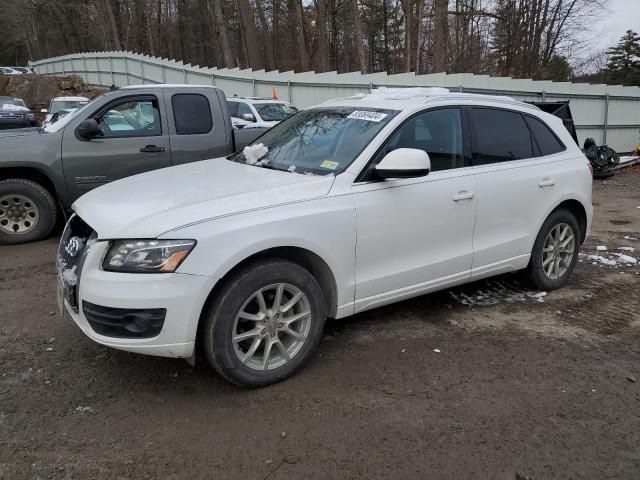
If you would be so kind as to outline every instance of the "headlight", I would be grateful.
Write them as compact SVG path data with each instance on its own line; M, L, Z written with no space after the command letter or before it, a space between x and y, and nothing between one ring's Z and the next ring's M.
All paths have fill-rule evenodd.
M25 118L28 120L33 120L35 119L35 115L33 113L29 113L25 115Z
M108 271L138 273L170 273L175 271L197 243L195 240L119 240L112 242L103 262L103 269Z

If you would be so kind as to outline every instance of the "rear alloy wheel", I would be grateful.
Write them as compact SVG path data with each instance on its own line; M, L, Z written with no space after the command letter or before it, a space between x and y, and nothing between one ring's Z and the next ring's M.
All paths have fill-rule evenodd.
M531 255L531 259L527 271L529 278L536 287L542 290L551 290L559 288L565 284L572 272L577 261L580 242L579 227L574 215L568 210L561 209L553 212L544 223L536 239Z
M287 260L274 258L256 262L235 273L226 280L205 312L204 322L201 338L208 361L222 376L233 383L248 387L264 386L286 379L300 369L312 356L321 338L326 317L325 297L318 283L309 271L297 264Z
M25 243L45 238L51 231L55 225L57 214L56 204L52 195L40 185L32 181L24 179L9 179L0 182L0 244L14 244Z

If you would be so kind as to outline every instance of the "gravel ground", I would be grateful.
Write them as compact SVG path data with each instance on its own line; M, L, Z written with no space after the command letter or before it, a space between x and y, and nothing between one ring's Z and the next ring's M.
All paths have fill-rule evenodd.
M226 384L201 360L194 369L182 361L141 356L109 349L89 341L73 323L56 315L54 258L57 239L24 246L0 247L0 479L267 479L484 478L507 479L638 479L640 473L640 265L625 264L617 253L640 258L640 171L636 168L594 185L595 221L570 285L547 295L524 288L515 276L504 276L389 306L330 324L315 359L296 377L270 388L248 391Z

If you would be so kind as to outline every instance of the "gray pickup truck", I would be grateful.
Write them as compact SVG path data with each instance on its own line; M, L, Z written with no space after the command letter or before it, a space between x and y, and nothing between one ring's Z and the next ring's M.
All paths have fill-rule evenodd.
M0 132L0 244L14 244L34 241L46 237L75 200L87 191L109 182L140 173L179 164L228 155L248 144L267 129L233 129L224 93L216 87L180 85L146 85L126 87L106 93L48 127L22 129Z

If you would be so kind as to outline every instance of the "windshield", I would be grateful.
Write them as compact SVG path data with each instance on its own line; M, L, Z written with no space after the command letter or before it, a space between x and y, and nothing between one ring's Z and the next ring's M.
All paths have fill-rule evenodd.
M56 113L62 110L69 109L74 109L79 108L84 105L88 103L88 101L80 100L65 100L67 101L52 100L50 108L50 114Z
M50 133L57 132L63 128L71 121L79 115L86 111L93 103L96 100L94 99L80 108L64 116L54 123L50 124L43 128L44 132Z
M339 173L348 167L362 151L398 112L393 110L350 107L328 107L305 110L273 127L250 146L230 157L230 160L263 167L299 173L309 173L322 175Z
M266 104L254 104L254 108L256 109L263 121L282 121L298 112L298 109L290 105L286 104L264 103Z

